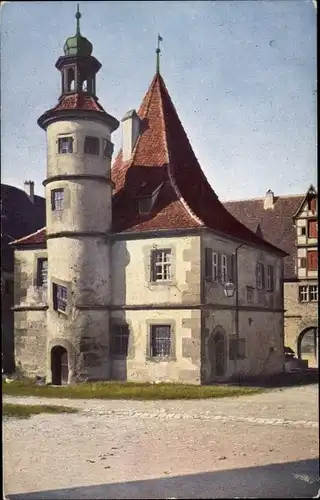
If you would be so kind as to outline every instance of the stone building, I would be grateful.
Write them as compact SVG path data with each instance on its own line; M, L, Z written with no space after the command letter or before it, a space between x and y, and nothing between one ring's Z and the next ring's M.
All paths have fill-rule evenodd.
M14 250L9 244L16 239L20 238L29 232L32 232L41 227L45 224L45 199L34 194L34 183L31 181L26 181L24 191L15 187L1 183L1 315L2 367L5 373L10 373L14 371L14 321L12 308L14 304Z
M81 35L77 13L77 35L66 41L63 55L55 65L61 73L62 88L58 104L40 117L38 123L47 133L46 214L46 227L15 242L15 334L16 362L24 374L46 376L47 381L56 384L92 379L109 379L139 381L176 381L197 384L243 376L254 376L278 373L283 370L284 356L283 252L244 226L226 210L209 184L195 156L159 71L159 49L157 53L157 70L138 111L130 110L122 120L123 145L111 168L112 145L111 136L120 123L102 108L96 93L96 74L102 65L92 56L92 44ZM224 292L235 287L235 294L230 299Z
M265 198L225 202L224 206L247 227L289 254L284 258L284 293L285 315L285 345L293 350L299 358L308 361L309 367L317 367L319 343L318 330L318 210L317 206L318 200L316 189L312 185L304 195L280 196L275 196L271 190L267 191Z

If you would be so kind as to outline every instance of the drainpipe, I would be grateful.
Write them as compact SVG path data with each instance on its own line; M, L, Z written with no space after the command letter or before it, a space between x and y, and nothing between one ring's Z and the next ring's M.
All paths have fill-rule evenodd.
M238 250L245 245L244 243L235 248L235 254L235 328L237 343L237 353L235 366L236 370L236 374L237 373L238 365L237 360L238 362L238 358L239 336L239 283L238 268L239 270L238 261ZM240 383L240 375L239 377L239 385Z

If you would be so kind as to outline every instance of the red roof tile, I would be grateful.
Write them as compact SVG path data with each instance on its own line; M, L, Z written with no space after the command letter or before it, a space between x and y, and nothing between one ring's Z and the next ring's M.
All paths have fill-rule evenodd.
M113 209L113 232L124 232L205 227L218 231L224 234L274 251L278 250L243 225L226 210L209 184L196 158L161 76L156 73L137 113L142 121L142 130L135 146L131 161L123 162L121 150L114 163L111 173L115 186ZM164 182L151 215L138 215L137 196L144 182Z
M58 104L54 107L47 111L48 112L64 110L88 110L97 111L105 113L104 108L98 103L97 99L92 96L86 95L82 93L74 93L70 95L65 95L60 99Z
M289 254L284 260L284 277L292 280L295 276L295 258L296 254L295 239L296 234L293 221L293 217L296 211L305 197L305 195L295 195L291 196L274 196L274 208L265 210L264 207L264 199L250 199L225 202L224 205L230 213L254 232L258 228L264 239L281 249Z
M46 231L46 227L43 227L37 231L22 238L16 240L10 243L10 245L17 246L23 246L39 244L45 244Z

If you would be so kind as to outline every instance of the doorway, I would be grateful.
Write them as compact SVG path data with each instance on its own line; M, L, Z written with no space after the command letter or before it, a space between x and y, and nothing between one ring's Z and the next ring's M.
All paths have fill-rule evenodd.
M225 338L222 332L218 330L218 332L212 334L209 343L209 356L211 367L211 371L210 380L211 380L217 377L224 377L226 368L225 365L226 362L225 357Z
M298 338L297 346L297 350L298 358L307 360L309 367L318 367L318 329L315 327L311 327L306 329L301 332Z
M68 371L69 373L68 364L68 354L66 349L60 346L54 346L51 352L51 359L52 381L52 385L64 385L68 383Z

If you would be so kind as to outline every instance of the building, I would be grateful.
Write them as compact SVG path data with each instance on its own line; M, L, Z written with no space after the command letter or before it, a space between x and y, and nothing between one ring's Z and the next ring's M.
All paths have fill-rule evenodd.
M61 73L62 88L58 104L40 117L37 123L46 131L48 155L46 180L46 227L14 242L15 254L15 344L16 362L22 372L30 376L46 376L47 382L56 384L98 379L149 381L176 381L197 384L243 376L257 376L282 372L284 361L283 326L283 259L285 253L244 226L225 209L207 181L195 156L159 71L159 48L157 52L157 71L138 111L130 110L122 120L123 146L111 169L112 133L120 124L101 107L96 95L96 74L102 65L92 55L92 44L80 34L79 16L77 12L77 34L66 41L63 56L58 59L56 67ZM224 293L234 286L235 294L230 298Z
M25 181L25 191L9 185L1 184L1 321L2 343L2 353L3 369L6 373L10 373L14 371L14 321L12 308L14 304L13 292L14 268L14 249L8 244L16 239L21 237L42 227L45 223L45 199L34 194L34 183L30 181Z
M276 246L283 249L288 254L284 260L284 293L285 315L285 345L293 350L299 358L308 361L309 367L318 367L318 361L318 222L317 193L312 185L304 195L282 196L275 196L271 190L267 191L265 198L225 202L224 206L246 226Z

